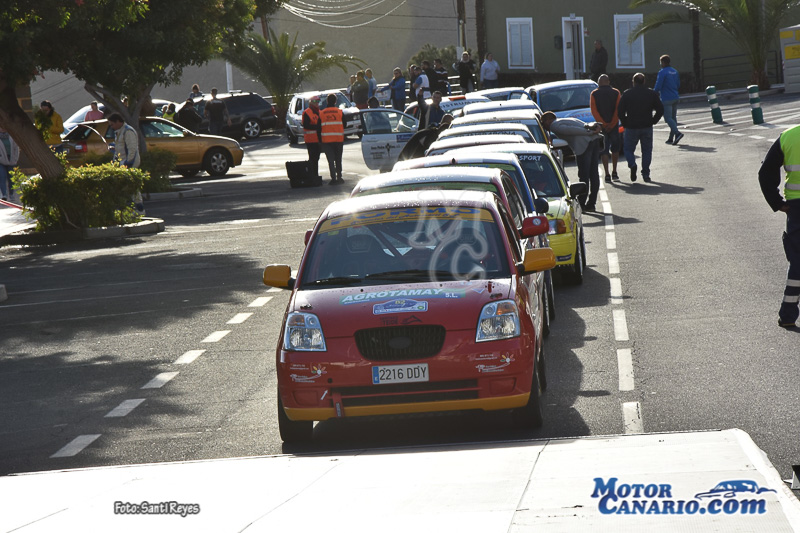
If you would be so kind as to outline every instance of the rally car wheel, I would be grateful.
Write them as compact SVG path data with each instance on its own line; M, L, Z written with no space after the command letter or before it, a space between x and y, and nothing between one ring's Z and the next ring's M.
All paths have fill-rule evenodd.
M554 320L556 316L555 307L554 289L553 280L553 275L551 271L548 271L547 275L547 295L549 299L549 307L550 321Z
M287 138L290 145L293 145L298 143L299 141L298 137L293 133L289 127L288 126L286 130L287 134Z
M313 432L313 421L293 421L288 418L284 410L280 397L278 400L278 422L281 439L288 444L295 444L308 442L312 440Z
M580 240L576 244L575 259L570 271L566 273L569 282L574 285L579 285L583 282L585 262L584 257L584 252L585 248L582 234Z
M546 364L546 360L544 348L543 343L542 344L539 355L538 364L537 371L538 369L539 381L540 387L542 392L546 391L547 387Z
M528 402L525 406L518 408L512 410L512 423L515 428L520 429L533 429L541 427L543 423L543 416L541 406L541 395L542 389L539 377L539 363L534 368L531 392L529 398ZM540 356L539 361L542 361L543 352L540 348Z
M257 119L251 118L245 121L243 127L243 132L244 136L248 139L256 139L261 135L262 131L262 127L260 122Z

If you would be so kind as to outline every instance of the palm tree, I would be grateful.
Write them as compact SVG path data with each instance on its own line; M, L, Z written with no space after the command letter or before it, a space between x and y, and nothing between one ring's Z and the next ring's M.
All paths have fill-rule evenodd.
M326 43L321 41L300 46L296 45L297 33L291 41L288 33L283 33L279 36L270 28L270 41L257 33L250 32L240 45L236 45L223 49L220 56L264 85L273 98L277 111L278 119L282 122L292 97L304 82L333 67L339 67L346 73L348 64L360 67L363 62L353 56L345 54L329 54L325 52Z
M692 23L691 12L695 11L701 14L700 24L715 29L724 34L741 47L752 67L751 83L756 84L763 89L770 86L766 71L767 53L769 46L773 43L781 24L792 9L800 5L800 0L633 0L630 5L631 8L654 4L663 4L687 8L690 12L661 12L648 15L633 35L632 40L651 30L670 23Z

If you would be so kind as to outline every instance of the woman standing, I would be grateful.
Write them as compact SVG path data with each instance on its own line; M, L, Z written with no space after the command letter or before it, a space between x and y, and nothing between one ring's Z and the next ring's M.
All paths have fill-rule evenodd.
M482 87L483 89L498 88L498 77L500 69L498 62L493 59L493 53L487 53L484 61L481 67L480 72Z
M36 126L43 134L46 143L58 151L61 147L62 142L61 135L64 129L62 117L55 111L50 101L45 100L41 102L40 109L36 112L35 121Z
M19 150L18 146L6 130L0 127L0 196L3 200L7 200L12 191L10 177L10 173L17 164L19 156Z
M459 62L453 64L453 68L458 72L459 76L461 90L462 94L466 94L475 90L475 84L474 77L476 65L474 61L470 57L469 52L464 51Z

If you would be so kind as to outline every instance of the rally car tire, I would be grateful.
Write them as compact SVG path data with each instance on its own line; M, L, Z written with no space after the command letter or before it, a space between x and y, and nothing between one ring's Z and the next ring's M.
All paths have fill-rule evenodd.
M541 427L543 423L543 417L541 405L541 393L542 391L538 368L539 364L534 367L531 391L528 402L525 406L511 410L513 428L520 429L533 429ZM543 352L540 348L540 359Z
M574 263L569 271L565 273L568 282L573 285L579 285L583 283L584 271L585 264L584 253L585 247L582 233L580 239L576 244Z
M549 299L549 309L550 322L556 318L555 304L554 289L553 272L549 270L546 275L548 280L547 283L547 295Z
M542 333L544 337L549 336L550 332L550 300L546 285L543 287L542 302L542 307L541 311L542 315Z
M546 360L544 348L543 343L542 344L539 355L537 371L538 371L540 388L542 392L546 391L547 387L546 364Z
M280 397L278 400L278 419L279 431L282 441L288 444L295 444L306 443L312 440L313 434L313 421L293 421L288 418L284 410Z

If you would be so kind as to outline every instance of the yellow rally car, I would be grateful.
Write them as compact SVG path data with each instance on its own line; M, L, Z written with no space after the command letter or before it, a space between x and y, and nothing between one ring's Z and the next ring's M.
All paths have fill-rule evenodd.
M563 279L572 284L581 284L586 263L585 245L582 221L582 212L578 198L579 195L588 193L587 183L570 183L562 166L558 163L549 147L543 144L523 143L486 145L480 147L481 152L495 152L512 153L516 155L525 174L525 178L536 197L546 198L549 204L548 216L550 223L549 241L557 260L557 271L561 273ZM459 156L468 153L462 149L446 153L450 156Z

